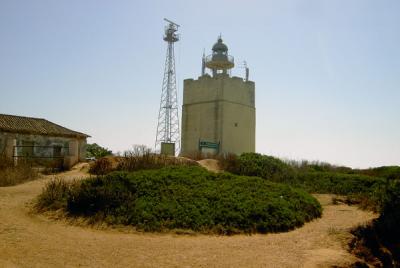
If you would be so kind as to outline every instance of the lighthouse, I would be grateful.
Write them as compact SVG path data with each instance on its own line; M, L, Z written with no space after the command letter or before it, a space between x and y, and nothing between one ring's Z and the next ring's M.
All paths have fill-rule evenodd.
M235 66L234 57L228 54L228 46L225 44L220 36L212 48L212 53L207 56L203 55L202 62L202 71L201 75L197 80L193 79L184 79L182 114L181 155L186 156L194 155L201 153L206 155L211 154L215 155L228 153L237 154L248 152L255 152L255 132L256 126L255 93L255 83L248 80L248 70L246 66L246 74L245 78L230 76L231 70Z

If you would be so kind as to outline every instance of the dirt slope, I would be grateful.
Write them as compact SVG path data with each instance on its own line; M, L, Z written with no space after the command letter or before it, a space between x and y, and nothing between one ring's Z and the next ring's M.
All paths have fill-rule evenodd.
M323 205L324 213L322 218L307 224L303 227L287 233L245 236L241 235L226 237L199 235L195 236L166 234L128 233L112 230L99 230L69 225L65 222L51 220L41 215L30 214L30 203L40 192L48 177L43 179L12 187L0 187L0 267L147 267L327 267L332 265L345 266L356 259L346 251L346 244L350 236L347 231L350 228L370 220L377 215L345 205L332 205L330 195L318 195L317 197ZM74 170L63 174L62 178L69 179L84 175L80 170L81 166Z
M205 168L209 171L214 172L220 172L221 170L218 160L212 159L202 159L204 160L200 160L196 162L200 164L200 166L201 166Z

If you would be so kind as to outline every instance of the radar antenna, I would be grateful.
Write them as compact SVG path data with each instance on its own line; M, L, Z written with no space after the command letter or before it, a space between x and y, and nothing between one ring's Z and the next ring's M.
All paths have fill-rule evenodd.
M163 83L162 84L162 91L159 112L157 129L155 147L156 152L164 154L174 155L180 151L180 139L178 107L178 102L175 67L174 44L175 42L179 41L180 36L176 33L181 26L172 21L164 18L164 20L168 23L165 27L165 33L163 40L167 42L167 51L165 63Z

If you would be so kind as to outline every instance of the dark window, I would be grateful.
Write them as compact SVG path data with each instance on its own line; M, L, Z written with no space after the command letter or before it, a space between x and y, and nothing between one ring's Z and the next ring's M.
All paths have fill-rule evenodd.
M22 156L27 157L32 157L34 154L34 142L32 141L22 141Z
M60 146L54 146L53 149L53 157L61 157L62 155L62 147Z

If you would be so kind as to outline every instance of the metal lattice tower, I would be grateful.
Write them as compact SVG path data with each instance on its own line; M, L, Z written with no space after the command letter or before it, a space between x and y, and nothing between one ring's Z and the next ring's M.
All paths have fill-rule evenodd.
M179 152L180 142L179 120L178 111L178 104L175 69L174 45L179 39L179 35L176 33L178 29L179 25L169 20L163 19L168 23L165 29L165 34L163 39L167 42L167 50L164 73L160 106L158 120L155 148L156 152L162 152L161 148L163 144L174 144L175 153Z

